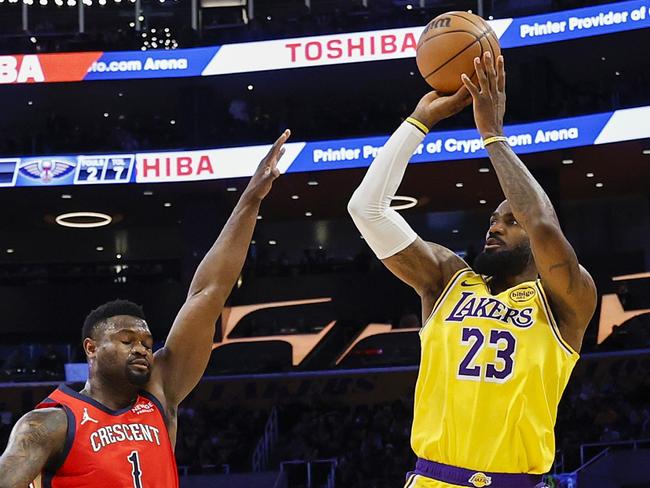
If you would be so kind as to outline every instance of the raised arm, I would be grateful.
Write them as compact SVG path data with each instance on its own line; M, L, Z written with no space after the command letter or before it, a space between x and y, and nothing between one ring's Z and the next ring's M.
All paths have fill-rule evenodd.
M392 273L416 290L423 300L423 319L428 316L437 298L447 282L455 272L467 266L457 255L442 246L423 241L400 215L389 206L401 182L409 161L430 128L441 120L458 112L470 103L471 99L464 88L452 96L442 97L435 92L430 92L421 99L412 115L395 131L371 165L362 182L349 201L348 210L364 238L373 251Z
M576 351L580 349L585 330L594 312L597 298L595 285L589 273L581 266L571 245L563 234L554 208L546 193L504 139L487 144L486 148L502 189L517 221L528 234L536 266L545 290L548 294L563 337ZM476 58L475 65L480 86L475 85L463 74L463 81L473 97L475 121L480 134L485 139L503 136L503 118L505 111L505 72L503 56L499 56L495 65L489 53L485 53L483 60Z
M63 410L56 408L48 408L30 411L19 420L12 430L6 450L0 457L0 488L27 488L30 483L35 480L44 468L63 452L67 429L67 417Z
M211 354L215 330L215 324L240 273L249 247L261 202L269 192L273 182L279 175L277 164L284 151L283 146L291 133L287 130L276 141L265 158L261 162L216 241L200 263L192 280L186 301L178 313L163 348L156 353L154 375L151 386L155 391L161 386L167 405L178 405L196 385L205 371Z

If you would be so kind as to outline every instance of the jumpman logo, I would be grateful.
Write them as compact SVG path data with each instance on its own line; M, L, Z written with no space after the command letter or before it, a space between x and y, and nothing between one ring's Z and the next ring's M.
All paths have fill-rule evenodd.
M90 416L88 413L87 408L84 408L82 419L80 425L84 425L87 421L88 422L98 423L98 421L90 417Z

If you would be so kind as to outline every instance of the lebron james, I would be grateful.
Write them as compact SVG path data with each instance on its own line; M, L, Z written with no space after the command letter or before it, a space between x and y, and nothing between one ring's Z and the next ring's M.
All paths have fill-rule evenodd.
M434 91L424 96L411 116L395 132L374 161L347 207L369 246L395 275L415 289L422 299L421 362L416 386L411 445L418 458L415 470L407 475L406 487L446 488L455 487L526 488L543 487L542 475L552 467L555 450L554 427L559 402L578 357L583 337L596 305L596 287L588 272L580 265L574 251L564 235L548 196L510 147L502 129L505 109L505 73L503 56L494 61L489 52L474 61L478 86L463 74L464 87L452 96L440 97ZM458 112L472 101L476 124L506 199L491 214L483 250L471 269L461 258L441 245L423 241L390 206L412 154L435 123Z

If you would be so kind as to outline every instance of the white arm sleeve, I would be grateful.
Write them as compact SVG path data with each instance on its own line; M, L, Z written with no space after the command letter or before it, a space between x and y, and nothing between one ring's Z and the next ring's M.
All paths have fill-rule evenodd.
M352 196L348 204L348 210L355 224L370 247L379 259L385 259L403 250L416 240L417 235L401 215L389 206L401 182L408 163L417 147L424 140L424 133L405 121L392 135L370 166L362 182Z

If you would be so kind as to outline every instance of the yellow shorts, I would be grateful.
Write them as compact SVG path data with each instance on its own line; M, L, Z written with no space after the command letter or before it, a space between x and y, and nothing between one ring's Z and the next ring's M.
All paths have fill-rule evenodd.
M411 474L408 478L404 488L465 488L460 485L450 484L423 476L415 474Z

